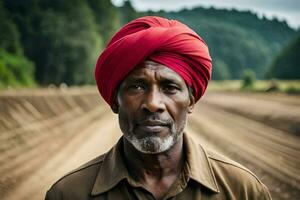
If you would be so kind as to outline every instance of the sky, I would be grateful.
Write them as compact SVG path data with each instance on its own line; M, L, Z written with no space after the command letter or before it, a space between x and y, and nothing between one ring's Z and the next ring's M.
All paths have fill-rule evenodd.
M230 9L234 8L238 10L249 10L258 14L259 17L264 16L270 19L274 17L278 18L280 20L285 20L291 27L296 28L300 28L300 0L131 0L132 3L135 9L139 11L153 10L155 11L159 10L174 11L179 10L183 8L192 8L197 6L208 7L223 8ZM111 0L114 5L118 6L122 5L123 0Z

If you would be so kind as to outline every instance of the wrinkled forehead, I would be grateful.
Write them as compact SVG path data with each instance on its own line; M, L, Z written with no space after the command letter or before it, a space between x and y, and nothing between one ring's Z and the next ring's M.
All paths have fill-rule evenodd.
M149 77L154 77L159 80L168 80L173 81L179 83L185 83L184 79L176 72L166 66L156 62L148 60L146 60L141 63L125 77L123 81L126 80L134 78L143 78L147 79Z

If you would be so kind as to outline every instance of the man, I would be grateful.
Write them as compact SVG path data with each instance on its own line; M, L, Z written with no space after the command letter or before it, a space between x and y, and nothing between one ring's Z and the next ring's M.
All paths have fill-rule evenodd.
M135 199L200 199L204 200L237 199L271 199L267 188L249 170L229 159L206 150L201 146L195 143L184 131L187 120L187 115L192 112L194 105L204 93L208 82L211 76L211 59L205 42L192 30L178 21L149 16L137 19L129 23L116 33L100 56L96 65L95 76L100 93L105 100L119 117L119 123L123 136L115 146L107 153L93 160L65 176L55 183L47 193L46 199L50 200L55 199L86 200L91 199L104 200Z

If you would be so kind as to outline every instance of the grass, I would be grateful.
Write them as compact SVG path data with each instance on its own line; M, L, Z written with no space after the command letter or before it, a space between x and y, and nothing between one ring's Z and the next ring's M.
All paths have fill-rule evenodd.
M296 94L300 94L300 80L292 80L286 81L288 80L259 80L255 81L253 86L248 88L242 88L242 80L227 80L223 81L211 81L208 86L208 91L235 91L256 92L274 92L281 93Z

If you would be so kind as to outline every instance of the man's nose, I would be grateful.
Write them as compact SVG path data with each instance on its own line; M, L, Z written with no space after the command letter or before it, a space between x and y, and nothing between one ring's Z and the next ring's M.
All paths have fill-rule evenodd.
M152 89L145 94L145 98L141 108L149 111L153 113L158 112L162 112L166 109L165 104L163 100L163 97L159 89L156 88Z

